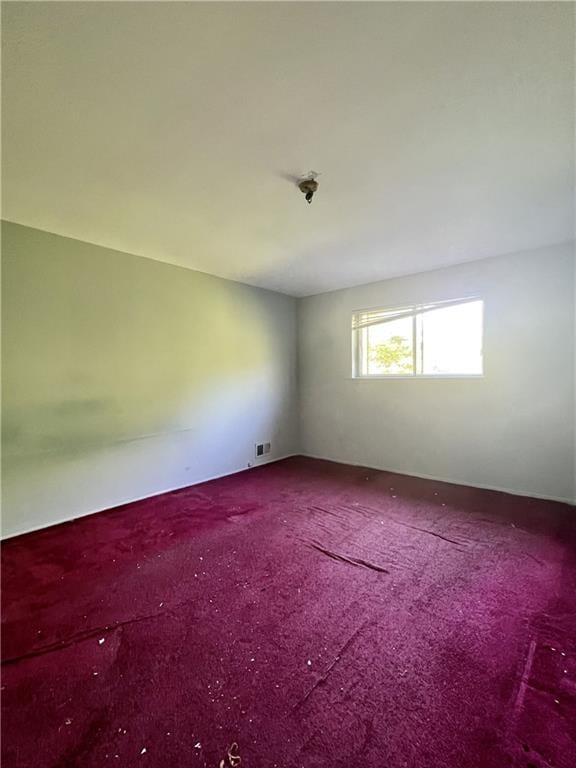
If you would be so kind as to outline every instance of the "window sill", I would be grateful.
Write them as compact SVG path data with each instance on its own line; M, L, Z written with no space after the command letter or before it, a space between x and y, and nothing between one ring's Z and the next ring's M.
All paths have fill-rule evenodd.
M435 380L458 379L481 379L485 378L485 374L431 374L427 375L383 375L361 376L350 376L345 378L352 381L391 380Z

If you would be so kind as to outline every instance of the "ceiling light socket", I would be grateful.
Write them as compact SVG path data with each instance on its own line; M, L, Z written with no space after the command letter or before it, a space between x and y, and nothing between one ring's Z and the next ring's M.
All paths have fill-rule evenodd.
M300 190L305 196L306 201L310 204L312 201L314 193L316 192L318 188L317 173L312 171L307 176L303 178L299 181L298 186Z

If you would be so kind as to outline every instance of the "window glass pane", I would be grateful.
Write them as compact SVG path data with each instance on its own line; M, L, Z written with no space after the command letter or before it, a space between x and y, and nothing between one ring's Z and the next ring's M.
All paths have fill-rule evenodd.
M363 349L363 363L364 375L408 375L414 373L413 364L413 318L403 318L368 327L365 331Z
M419 339L422 352L421 372L425 375L444 374L482 374L482 301L474 301L464 304L428 311L421 314L419 320L421 339Z

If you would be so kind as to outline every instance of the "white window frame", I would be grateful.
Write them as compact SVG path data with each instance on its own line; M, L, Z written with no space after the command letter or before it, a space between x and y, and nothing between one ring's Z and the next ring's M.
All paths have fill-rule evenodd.
M485 369L483 352L484 330L484 311L485 303L481 296L475 295L467 297L414 304L398 307L374 307L355 310L352 314L352 378L360 380L420 379L480 379L484 377ZM466 373L460 374L450 374L446 373L430 374L417 373L417 360L418 356L417 343L417 319L423 312L478 301L482 301L482 372L473 374ZM360 316L373 313L392 314L398 314L402 316L412 316L413 348L413 373L393 374L362 374L362 327L357 327Z

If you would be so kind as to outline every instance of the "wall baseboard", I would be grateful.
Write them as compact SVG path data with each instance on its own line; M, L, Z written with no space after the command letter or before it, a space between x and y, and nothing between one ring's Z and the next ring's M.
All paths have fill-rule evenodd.
M43 524L11 533L7 535L1 534L0 540L7 541L14 538L50 528L66 523L72 522L88 516L112 510L125 505L153 498L168 493L196 486L214 480L235 475L240 473L257 469L264 466L296 456L301 455L298 453L291 453L265 460L259 460L255 462L250 466L238 468L232 471L206 477L195 482L160 490L156 493L146 495L127 499L120 501L112 507L108 507L96 509L77 515L54 520L49 523Z
M552 501L572 505L576 505L576 499L572 499L543 494L526 492L514 489L463 481L421 473L413 472L408 472L401 470L374 466L316 455L311 453L301 453L300 455L310 458L333 462L338 464L359 467L364 467L371 470L385 472L428 480L484 490L489 490L527 498L531 498Z
M146 500L168 493L199 485L211 481L249 471L296 456L302 456L348 466L364 467L368 469L456 485L494 491L527 498L532 498L557 502L576 506L576 499L571 499L543 494L525 492L514 489L469 482L415 472L407 472L396 469L379 467L317 455L310 453L299 453L295 452L258 462L249 467L243 467L233 471L210 476L191 484L186 484L161 490L156 493L124 500L111 507L95 509L79 515L59 519L44 525L40 525L25 529L0 537L4 541L31 533L74 521L95 514L112 510L124 505Z

